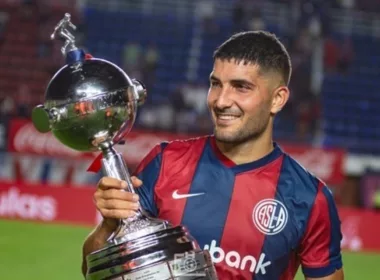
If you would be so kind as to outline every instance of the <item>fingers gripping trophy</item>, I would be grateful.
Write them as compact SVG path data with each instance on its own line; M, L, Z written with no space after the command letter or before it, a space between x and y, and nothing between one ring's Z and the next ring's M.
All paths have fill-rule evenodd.
M71 23L69 14L65 14L64 18L57 24L51 37L52 40L57 38L63 40L64 44L61 50L67 64L57 71L49 82L45 94L44 104L34 108L32 115L33 122L37 130L44 133L50 132L65 146L80 151L99 151L103 154L102 163L102 171L104 175L126 181L128 186L124 191L135 193L124 158L114 148L130 131L134 123L138 106L143 104L147 93L142 83L129 77L124 71L114 64L104 59L90 57L75 45L75 38L70 31L77 28ZM169 222L150 217L141 207L134 217L120 220L118 227L109 239L105 247L87 256L87 269L86 280L103 280L110 279L127 280L204 279L217 279L209 253L200 249L197 243L184 226L172 226Z

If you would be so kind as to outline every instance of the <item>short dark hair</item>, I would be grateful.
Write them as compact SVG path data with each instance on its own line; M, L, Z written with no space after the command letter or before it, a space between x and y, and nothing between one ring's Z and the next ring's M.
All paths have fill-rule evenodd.
M216 49L213 56L214 60L218 59L223 60L235 60L238 64L242 61L246 64L257 64L262 71L275 71L281 75L285 84L288 85L292 71L290 57L285 47L274 34L264 31L248 31L246 32L241 32L233 35Z

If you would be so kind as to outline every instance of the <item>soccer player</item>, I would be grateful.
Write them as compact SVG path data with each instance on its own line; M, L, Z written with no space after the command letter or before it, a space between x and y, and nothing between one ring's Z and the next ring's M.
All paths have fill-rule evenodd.
M96 205L104 219L88 237L83 245L83 256L102 247L116 227L115 219L126 218L134 214L139 202L151 215L167 220L175 225L181 224L187 227L201 247L210 250L219 279L292 280L300 264L306 279L343 280L343 273L340 243L341 239L340 222L333 198L327 186L288 155L272 139L274 118L286 104L289 97L288 85L291 74L291 62L285 47L273 34L261 31L236 33L214 52L214 63L210 78L210 85L207 101L214 125L213 135L186 140L157 144L143 160L134 174L133 181L138 195L119 191L126 183L109 177L101 178L94 196ZM84 260L83 269L85 274L86 265Z

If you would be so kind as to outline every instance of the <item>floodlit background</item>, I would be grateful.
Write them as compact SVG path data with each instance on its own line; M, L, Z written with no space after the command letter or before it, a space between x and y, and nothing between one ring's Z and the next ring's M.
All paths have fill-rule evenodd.
M339 207L342 222L344 257L346 279L380 280L380 213L380 100L380 0L370 0L167 0L0 0L0 279L80 280L81 245L85 237L100 219L92 203L92 194L100 175L86 172L95 154L80 154L63 147L50 135L38 134L30 123L31 108L43 102L44 92L49 80L64 63L60 49L63 43L50 40L50 34L65 12L69 12L77 29L75 33L78 45L91 55L112 61L125 70L128 75L144 82L148 90L148 102L140 108L136 124L125 145L118 147L132 170L153 145L160 141L213 133L205 102L214 49L236 31L261 29L274 32L289 49L293 65L290 101L275 122L275 138L285 150L326 182L332 190Z

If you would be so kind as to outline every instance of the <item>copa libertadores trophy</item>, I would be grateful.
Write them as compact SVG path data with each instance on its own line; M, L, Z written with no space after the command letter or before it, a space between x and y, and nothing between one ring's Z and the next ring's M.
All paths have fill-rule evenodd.
M90 57L75 45L75 38L70 31L76 29L70 19L70 14L65 14L64 18L55 27L51 39L61 39L64 43L61 50L66 60L66 64L58 70L49 82L45 94L44 104L34 108L32 115L33 122L37 130L44 133L49 131L64 145L78 151L99 151L103 154L102 163L102 170L105 175L127 181L128 187L124 191L134 192L127 167L122 155L114 149L114 145L122 141L131 129L134 123L138 106L142 104L146 98L146 89L139 81L132 79L120 68L107 60ZM140 207L135 216L127 219L120 220L118 228L109 239L105 247L87 256L87 280L105 280L111 279L124 280L209 279L217 279L209 253L200 249L197 243L184 226L172 226L169 222L151 217Z

